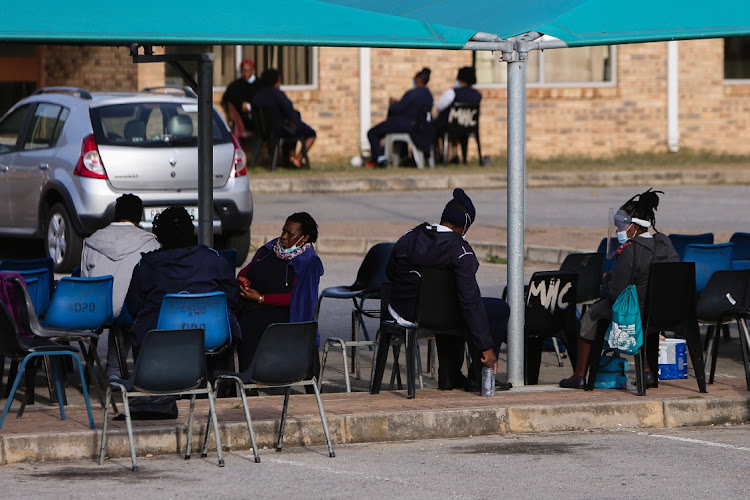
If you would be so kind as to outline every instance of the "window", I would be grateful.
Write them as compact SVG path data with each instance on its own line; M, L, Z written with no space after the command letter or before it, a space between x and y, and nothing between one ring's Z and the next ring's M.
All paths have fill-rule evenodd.
M58 126L58 120L64 108L58 105L47 103L40 103L37 107L32 118L23 148L25 150L31 150L49 148L54 146L57 137L59 137ZM66 112L65 118L68 117Z
M27 116L31 108L31 104L27 104L11 112L0 125L0 154L10 152L14 150L20 133L24 125Z
M557 49L550 49L543 51L533 51L528 53L526 80L531 86L558 85L586 85L608 83L613 81L613 70L612 63L614 59L615 48L611 46L584 47ZM474 51L474 66L477 71L477 84L507 84L507 66L505 62L500 61L500 54L486 51Z
M193 46L166 46L166 54L190 54L212 52L216 54L216 58L214 62L214 87L225 87L238 77L238 70L240 62L244 59L252 59L256 65L256 78L260 76L265 69L274 68L278 69L282 76L282 85L287 86L313 86L317 84L317 49L312 47L290 46L224 46L197 45ZM179 74L170 66L165 65L165 85L185 86L185 84ZM182 65L197 81L197 61L182 61Z
M750 37L734 37L724 39L724 79L731 80L750 80Z

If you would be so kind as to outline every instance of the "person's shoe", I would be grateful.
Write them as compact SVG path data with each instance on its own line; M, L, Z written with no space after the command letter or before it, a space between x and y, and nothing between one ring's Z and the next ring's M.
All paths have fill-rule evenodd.
M579 377L571 376L571 377L564 379L559 382L559 386L563 388L580 389L584 389L586 382L585 377Z
M385 168L387 165L387 158L383 156L382 156L377 159L374 159L366 163L365 164L365 168Z

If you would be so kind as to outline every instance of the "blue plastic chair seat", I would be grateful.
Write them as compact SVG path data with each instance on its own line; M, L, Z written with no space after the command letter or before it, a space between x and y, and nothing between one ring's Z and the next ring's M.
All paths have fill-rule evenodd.
M59 281L53 299L41 325L52 328L62 328L70 330L90 330L95 331L113 322L112 294L113 290L113 278L110 274L106 276L84 278L64 277Z
M691 244L686 247L682 262L695 262L695 270L696 292L701 293L706 286L711 276L715 271L732 269L733 251L733 243L725 243L721 244Z
M334 286L326 288L321 292L320 296L324 297L342 299L347 299L357 297L365 290L353 288L349 286Z
M677 234L673 233L668 235L668 236L681 260L685 261L684 256L687 246L694 244L703 244L710 245L714 243L714 233L690 234Z
M195 329L204 329L206 351L212 352L231 342L232 340L226 296L223 292L209 292L192 294L186 293L168 294L164 296L162 303L158 320L157 329L162 330Z

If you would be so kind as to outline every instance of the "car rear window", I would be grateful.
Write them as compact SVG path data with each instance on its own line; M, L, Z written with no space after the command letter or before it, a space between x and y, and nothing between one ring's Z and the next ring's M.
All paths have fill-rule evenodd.
M91 108L90 112L97 145L116 145L142 147L173 147L178 145L197 146L198 116L198 103L173 103L143 102L112 105ZM232 142L229 133L214 109L213 116L213 140L214 144Z

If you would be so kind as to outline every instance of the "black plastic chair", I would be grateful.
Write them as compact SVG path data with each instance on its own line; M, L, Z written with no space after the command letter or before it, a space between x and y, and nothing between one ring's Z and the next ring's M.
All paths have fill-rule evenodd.
M321 304L324 298L341 299L351 299L353 303L351 341L346 341L338 337L330 337L325 341L320 376L318 383L320 388L327 360L328 351L331 346L337 344L341 347L347 392L351 392L351 388L346 356L346 348L352 348L353 368L356 376L359 377L359 363L357 351L359 347L367 347L375 345L375 341L371 340L364 321L364 317L375 318L380 318L380 309L374 310L366 310L363 305L367 299L381 300L381 288L386 279L386 268L395 243L389 242L375 244L369 249L358 271L356 279L352 285L327 287L320 293L315 312L315 319L319 315ZM357 334L361 327L365 340L359 340Z
M704 290L700 295L697 305L697 318L699 322L710 324L707 332L708 342L706 365L710 365L709 384L713 384L722 327L734 321L738 325L748 390L750 390L750 360L748 350L749 335L746 320L750 307L750 270L736 270L732 271L716 271L710 278Z
M276 170L276 165L280 151L283 151L283 146L290 143L294 145L299 141L301 144L304 168L311 169L306 147L305 138L301 136L289 137L283 137L278 134L282 124L276 123L275 115L268 107L253 107L252 114L254 131L255 130L251 168L255 168L263 142L267 142L271 159L271 171Z
M33 384L29 383L30 378L34 376L36 371L38 357L43 356L50 360L57 394L57 399L62 420L66 419L64 408L64 398L58 372L54 358L60 356L68 356L73 358L78 365L82 388L89 419L89 423L91 430L95 427L86 385L80 360L75 352L75 348L58 344L50 340L36 337L26 339L22 339L17 325L5 305L0 302L0 352L15 362L21 364L9 393L7 401L0 419L0 430L11 406L22 376L26 373L26 396L16 418L21 418L26 402L29 397L29 391L33 391Z
M696 314L695 267L693 262L652 263L646 299L646 310L642 312L642 322L645 336L643 346L635 356L637 395L642 396L646 394L644 356L654 375L654 382L658 388L657 374L659 333L670 331L686 339L687 346L701 394L706 392L704 363ZM600 357L608 324L601 320L590 359L589 376L585 390L593 390L598 370Z
M479 134L479 126L480 104L475 104L458 102L454 102L448 110L447 127L443 139L443 164L447 166L449 141L454 140L460 144L461 148L463 164L467 164L467 158L468 142L471 137L476 141L479 158L479 164L483 166L483 159Z
M682 260L688 245L695 244L714 244L714 233L692 234L672 234L668 234L668 236L681 260Z
M732 265L732 269L746 269L750 268L750 233L740 232L735 232L730 238L729 242L734 244L733 260Z
M595 302L600 298L601 270L604 257L604 253L597 252L593 253L576 253L567 255L562 263L559 270L578 273L578 279L576 291L576 303L584 306L589 305Z
M214 429L219 466L224 466L218 426L215 409L215 397L211 383L207 380L204 338L203 329L188 329L186 330L151 330L144 338L131 377L127 380L111 377L106 394L106 403L100 450L99 464L103 465L106 451L109 408L113 388L119 389L122 393L133 471L138 471L129 405L129 398L144 396L171 395L190 395L190 404L185 459L189 459L191 455L195 401L198 394L206 394L209 401L209 423L207 435L211 425Z
M541 360L543 339L549 337L562 338L567 346L571 363L575 366L577 349L578 333L576 322L576 295L578 280L577 273L564 271L535 272L530 280L525 302L525 374L526 384L533 385L538 383Z
M444 269L426 268L421 271L420 291L417 299L418 305L416 327L407 327L399 324L385 313L387 306L386 301L382 299L380 326L380 336L376 356L375 369L370 394L379 394L389 349L393 340L400 339L406 346L406 363L407 399L415 399L418 348L417 343L419 339L443 335L463 336L464 327L458 304L453 271Z
M278 323L269 325L261 337L255 354L247 370L241 373L216 372L216 386L225 381L234 381L241 396L247 424L256 463L260 462L249 410L245 389L257 389L286 387L286 391L276 447L277 452L282 450L283 440L291 388L295 386L313 386L330 458L335 456L331 442L325 413L315 377L308 375L312 372L314 360L312 356L317 356L315 341L318 326L317 322L304 322L300 323ZM206 432L203 456L205 456L208 437Z

